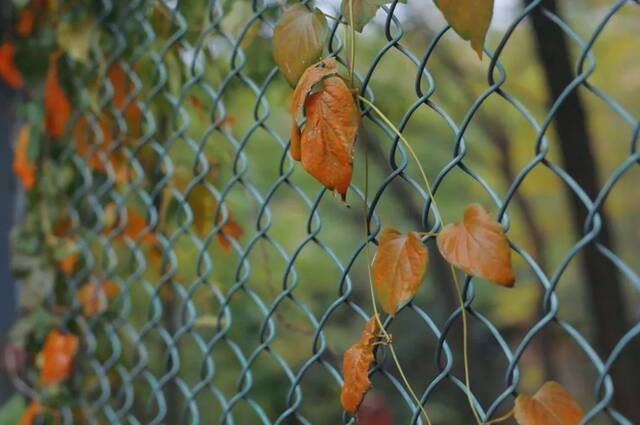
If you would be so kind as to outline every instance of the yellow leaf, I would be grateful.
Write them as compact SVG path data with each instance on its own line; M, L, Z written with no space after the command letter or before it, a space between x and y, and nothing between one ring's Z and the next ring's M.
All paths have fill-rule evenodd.
M88 63L90 49L96 38L96 29L95 20L89 17L85 17L74 21L63 21L58 24L57 29L57 42L61 49L67 53L72 58L77 61L84 63Z

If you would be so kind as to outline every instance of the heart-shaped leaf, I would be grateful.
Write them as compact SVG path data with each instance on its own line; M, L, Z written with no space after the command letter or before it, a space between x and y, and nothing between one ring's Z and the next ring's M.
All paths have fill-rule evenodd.
M312 11L302 4L296 4L286 10L275 27L273 37L273 56L281 72L293 88L305 70L312 64L318 61L322 55L323 49L329 33L326 18L318 8Z
M346 22L353 22L353 26L356 31L361 32L366 25L368 23L374 18L379 8L385 4L391 3L391 0L342 0L341 7L341 13ZM406 0L400 0L401 3L406 3Z
M483 50L485 38L492 18L494 1L492 0L434 0L435 3L442 12L446 20L456 32L464 39L470 41L472 47L481 59Z
M41 380L43 385L53 385L67 378L70 374L72 365L78 346L78 337L73 334L62 334L59 330L55 329L48 334L41 354L42 358Z
M440 252L447 261L470 275L481 277L507 287L513 286L515 279L512 268L511 259L511 253L508 241L500 226L480 204L471 204L465 208L463 222L459 224L450 224L444 227L437 238L438 247Z
M340 398L342 406L351 416L355 415L366 393L372 385L368 377L369 366L374 362L373 346L378 330L378 323L374 315L368 321L358 341L345 352L343 358L343 373L344 381Z
M583 417L583 413L580 407L574 400L570 393L560 384L556 382L551 381L544 384L536 393L532 398L521 393L516 399L514 411L516 421L521 425L577 425Z
M357 131L360 123L360 114L352 93L343 80L338 77L330 77L322 81L322 87L319 92L309 95L305 104L307 119L300 140L301 161L306 171L317 179L328 189L339 193L344 201L352 178L353 164L353 154Z
M301 148L300 144L301 138L301 131L298 122L299 115L305 113L303 108L308 97L314 86L326 78L337 75L337 61L333 58L328 58L306 69L302 76L299 80L292 97L291 108L292 123L291 142L291 154L294 160L301 161Z
M373 279L377 297L381 303L384 311L391 315L395 314L399 306L406 302L413 297L421 285L428 263L428 252L417 233L413 232L403 234L394 229L384 229L380 236L378 248L372 264Z

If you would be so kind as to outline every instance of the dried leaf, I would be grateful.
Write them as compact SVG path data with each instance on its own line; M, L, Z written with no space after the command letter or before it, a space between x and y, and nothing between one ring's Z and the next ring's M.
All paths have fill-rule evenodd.
M16 67L14 63L15 45L11 42L7 40L0 44L0 78L4 80L9 86L15 89L20 89L23 85L23 78L21 72Z
M482 56L485 38L492 18L494 1L492 0L434 0L435 3L442 12L446 20L456 32L465 40L469 40L473 48L481 59Z
M49 61L49 67L45 87L44 101L45 105L45 122L47 131L49 135L55 138L59 138L63 135L66 124L71 114L72 106L58 80L58 54L52 54Z
M77 290L76 295L82 306L84 315L89 317L101 313L106 310L110 301L119 294L120 290L117 284L112 281L105 281L104 283L100 284L93 282L87 283Z
M465 208L463 223L459 224L450 224L444 227L437 238L437 242L439 250L445 259L451 264L471 275L481 277L507 287L513 286L515 280L511 263L511 253L508 241L500 226L483 207L477 204L471 204Z
M21 127L18 133L18 140L16 146L14 155L13 168L14 173L19 179L26 190L32 189L36 182L37 170L36 164L29 161L28 154L28 149L31 132L28 124Z
M304 113L303 108L314 86L326 78L337 75L337 61L333 58L328 58L306 69L299 81L293 93L291 105L292 128L291 139L291 154L294 160L301 161L301 148L300 144L301 138L301 132L298 122L299 114Z
M33 8L30 6L26 6L21 10L19 15L15 26L15 30L16 34L22 37L26 37L32 34L35 26L35 14Z
M413 297L421 285L428 263L428 252L417 233L413 232L403 234L394 229L385 229L381 234L377 251L372 264L373 279L377 297L380 301L384 311L393 316L399 307Z
M353 19L353 26L356 31L361 32L366 25L368 23L374 18L379 8L385 4L389 3L393 0L342 0L341 7L341 13L345 21L349 23ZM406 0L399 0L403 3L406 3ZM351 12L354 15L351 17Z
M339 193L344 201L352 178L353 164L353 154L357 131L360 123L360 113L350 90L342 79L338 77L330 77L322 81L322 89L317 93L311 94L305 103L307 118L300 141L301 161L306 171L317 179L328 189Z
M19 425L32 425L35 421L40 413L43 411L43 407L37 401L32 401L23 413L18 424Z
M73 334L62 334L59 330L55 329L49 333L41 353L42 358L41 379L43 386L52 385L58 383L67 378L70 374L73 361L78 348L78 337Z
M320 59L329 31L325 15L318 9L311 11L302 4L295 4L286 10L275 27L273 37L273 56L281 72L291 86L295 86L301 76L309 66Z
M373 344L379 329L375 315L368 320L368 321L358 341L345 351L343 359L343 373L344 383L342 389L340 398L343 409L353 416L355 415L358 409L371 385L368 375L369 368L375 359L373 352Z
M575 401L569 392L560 384L553 381L549 381L544 384L536 393L532 398L521 393L516 399L514 411L516 421L521 425L577 425L583 417L583 413L580 407Z

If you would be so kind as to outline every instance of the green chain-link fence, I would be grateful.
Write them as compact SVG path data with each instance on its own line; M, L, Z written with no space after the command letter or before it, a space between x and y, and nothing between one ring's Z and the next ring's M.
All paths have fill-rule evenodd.
M284 2L260 0L160 1L103 1L70 3L63 18L75 23L65 43L69 53L59 59L59 77L75 106L62 140L42 147L39 155L54 159L41 165L39 180L51 202L28 203L21 235L50 217L55 235L77 251L77 263L42 296L46 312L39 318L78 335L80 345L72 376L63 388L43 388L33 370L39 359L11 350L7 356L18 391L57 410L56 423L127 424L319 424L356 423L340 409L341 354L355 339L371 312L364 247L362 206L365 155L370 169L368 216L372 248L383 224L409 230L436 231L429 196L417 182L418 173L394 132L362 103L363 120L357 143L354 178L346 205L318 185L289 157L289 88L271 58L271 36ZM414 0L405 5L391 1L357 40L356 77L361 94L389 115L423 160L444 215L456 221L464 205L479 201L500 219L511 241L518 282L512 291L467 278L463 288L465 307L470 314L469 351L472 397L481 418L486 421L508 411L519 391L545 379L562 380L586 409L582 423L639 424L638 312L639 122L638 3L634 1L562 2L563 15L552 1L498 2L483 62L445 25L429 1ZM435 424L472 423L462 368L461 314L446 267L434 257L423 288L395 317L385 319L411 383ZM391 411L396 423L425 423L382 346L370 375L375 388L364 405L381 420ZM332 20L326 52L347 64L342 27ZM19 235L15 258L23 260L30 249ZM335 2L316 1L316 6L339 17ZM87 288L96 288L93 299L87 301ZM96 38L85 53L81 43ZM432 250L432 237L423 238Z

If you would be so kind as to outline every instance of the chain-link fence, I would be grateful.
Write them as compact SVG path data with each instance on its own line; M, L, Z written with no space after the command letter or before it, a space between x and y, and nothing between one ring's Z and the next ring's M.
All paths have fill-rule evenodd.
M369 172L367 216L373 251L382 225L436 233L431 200L420 184L416 167L392 129L363 103L353 181L346 204L333 197L289 157L290 89L271 58L271 34L285 2L232 0L103 2L88 2L99 36L83 60L60 60L60 79L77 100L62 141L44 153L55 160L42 168L45 181L69 174L68 205L60 207L57 237L72 241L77 248L77 266L43 301L62 328L78 334L80 346L69 390L41 390L26 363L15 367L14 380L21 393L57 407L61 423L158 424L316 424L355 423L340 407L341 354L357 337L371 310L364 245L363 178ZM447 219L457 221L464 205L479 201L502 222L512 245L517 282L511 291L470 277L463 282L464 305L469 314L469 364L472 399L483 422L510 410L514 396L544 380L557 379L570 388L585 409L584 423L640 423L637 401L640 396L638 234L639 95L637 33L640 9L635 1L562 2L562 14L554 1L498 1L482 62L444 22L429 1L386 4L366 31L357 37L355 71L360 94L384 111L414 147L432 181L434 196ZM461 312L447 267L433 255L425 283L416 297L386 322L409 380L435 424L474 422L467 401L462 355ZM362 406L381 421L390 414L396 423L425 423L383 346L370 373L374 388ZM339 22L331 21L326 53L346 65L345 34ZM340 19L337 2L317 1L315 5ZM55 310L61 299L71 300L69 309ZM15 352L9 355L11 364L23 364ZM432 251L433 237L423 237Z

